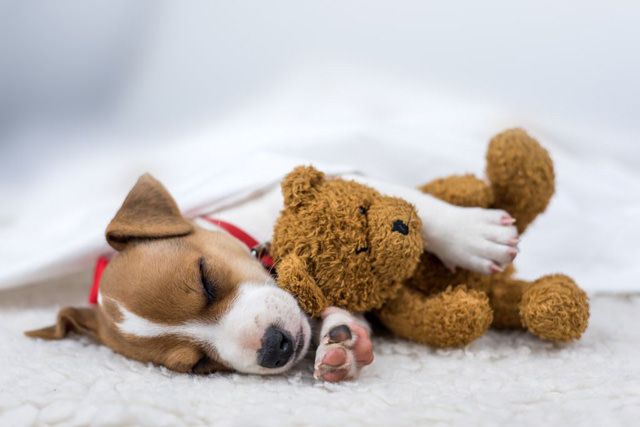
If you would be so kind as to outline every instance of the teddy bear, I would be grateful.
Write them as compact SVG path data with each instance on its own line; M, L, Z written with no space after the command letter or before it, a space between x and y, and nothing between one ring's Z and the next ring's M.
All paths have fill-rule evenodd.
M278 285L296 297L302 309L311 316L318 316L328 306L337 306L353 312L365 312L380 308L404 286L404 282L412 276L423 250L420 220L413 206L400 198L385 196L365 185L336 177L329 177L309 165L296 168L283 179L281 186L284 199L284 207L276 223L269 251L275 262Z
M303 310L316 317L328 306L337 306L353 312L373 311L385 326L398 336L436 347L453 347L464 346L485 333L488 328L524 328L542 339L561 342L579 338L588 325L589 309L587 296L570 277L560 274L548 275L531 282L514 278L515 268L511 265L500 273L488 276L461 269L451 272L438 258L426 251L421 237L419 217L412 206L401 199L385 196L362 184L325 175L312 167L298 167L282 181L284 208L275 226L271 249L276 264L278 285L296 296ZM556 188L553 164L546 150L522 129L511 129L496 135L490 142L487 153L486 182L469 174L437 179L419 188L424 192L458 206L503 209L514 218L519 232L523 233L534 219L545 210Z
M589 316L588 298L570 277L562 274L547 275L530 282L514 278L515 269L512 265L495 275L487 276L465 270L450 271L433 255L425 251L413 275L377 313L383 324L398 336L436 347L462 347L484 334L489 327L501 329L524 329L542 339L555 342L564 342L578 339L587 328ZM515 218L518 230L521 235L540 213L544 212L555 190L555 175L552 161L547 151L534 139L521 129L510 129L497 135L490 141L486 156L486 174L488 181L483 181L471 175L459 175L435 180L421 187L422 191L450 203L461 206L503 209Z

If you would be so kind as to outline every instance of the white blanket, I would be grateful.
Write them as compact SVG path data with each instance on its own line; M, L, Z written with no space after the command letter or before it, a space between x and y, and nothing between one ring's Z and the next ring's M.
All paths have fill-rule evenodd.
M105 175L99 178L86 177L87 170L66 173L68 181L50 183L44 188L37 189L35 196L38 205L58 207L51 209L34 208L20 212L6 225L0 229L0 240L6 243L0 254L0 288L14 287L39 281L48 281L64 275L85 271L91 267L96 257L111 250L104 240L104 229L113 216L136 177L147 169L129 166L128 180ZM178 166L175 171L171 171L176 152L167 150L162 154L169 164L158 161L147 166L161 180L165 182L187 216L193 217L208 209L238 200L265 186L274 185L288 172L304 160L266 153L244 153L241 161L228 165L225 158L209 161L216 153L193 152L184 160L185 168ZM352 169L327 165L323 169L333 173L353 171ZM61 204L56 199L70 193L76 196ZM53 205L48 205L46 201L53 201Z
M0 289L56 278L59 274L90 268L96 255L107 249L102 235L105 227L139 174L148 171L164 182L188 215L195 215L202 206L250 191L263 184L275 182L297 163L313 163L327 171L358 170L371 176L413 186L442 175L471 172L482 175L486 145L493 134L509 126L523 126L549 149L556 164L558 191L548 210L525 234L517 264L523 278L531 279L554 271L570 274L589 292L640 291L640 264L635 242L640 241L640 175L631 167L638 158L638 149L624 141L607 150L602 145L617 138L613 130L591 127L588 133L551 118L534 120L469 100L440 95L437 90L383 79L345 82L343 76L332 76L350 90L336 91L330 83L318 83L313 76L304 73L297 79L290 79L265 96L265 100L198 132L150 141L123 141L116 137L94 134L44 131L23 136L26 146L49 143L44 154L34 159L28 180L4 189L0 209ZM369 87L381 88L374 98L366 92ZM11 171L10 155L3 160L3 168ZM92 144L74 144L78 139L88 139ZM308 99L319 100L310 106Z
M608 297L600 296L592 298L592 316L589 328L581 341L570 345L558 346L542 342L520 332L507 333L491 332L465 349L435 351L423 346L387 337L375 339L375 361L357 381L334 385L315 381L312 377L312 361L307 360L285 376L269 377L234 374L217 374L201 377L174 373L167 370L127 359L85 339L74 339L52 342L31 339L22 335L23 330L50 324L60 305L85 303L86 291L83 281L73 280L53 286L26 287L3 292L0 307L0 426L172 426L387 426L468 425L487 426L504 425L535 426L627 426L636 425L640 411L640 327L635 320L640 309L640 298Z

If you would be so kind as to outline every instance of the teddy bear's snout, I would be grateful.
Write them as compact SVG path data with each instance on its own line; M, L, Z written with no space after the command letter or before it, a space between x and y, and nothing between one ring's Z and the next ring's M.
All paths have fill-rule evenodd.
M409 226L403 221L399 219L396 219L392 224L392 230L393 232L397 232L403 235L408 235L409 233Z

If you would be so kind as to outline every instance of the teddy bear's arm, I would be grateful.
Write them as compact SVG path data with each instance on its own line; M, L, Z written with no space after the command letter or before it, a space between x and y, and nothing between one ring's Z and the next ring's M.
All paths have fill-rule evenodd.
M329 305L321 290L309 273L307 269L306 264L302 258L294 254L289 254L284 257L277 266L278 278L277 282L280 287L295 296L299 304L304 311L311 316L316 317Z

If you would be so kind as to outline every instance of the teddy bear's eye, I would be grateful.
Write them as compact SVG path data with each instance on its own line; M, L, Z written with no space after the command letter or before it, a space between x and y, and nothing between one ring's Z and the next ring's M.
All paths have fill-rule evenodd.
M368 209L364 206L360 206L359 209L359 213L363 215L366 215L368 211Z

